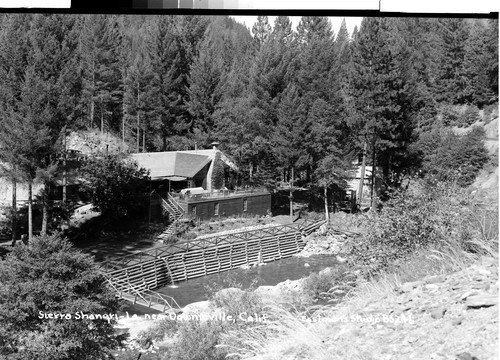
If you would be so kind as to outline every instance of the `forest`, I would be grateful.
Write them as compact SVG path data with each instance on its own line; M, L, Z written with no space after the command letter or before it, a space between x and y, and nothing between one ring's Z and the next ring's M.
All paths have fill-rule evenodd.
M442 147L455 150L463 145L444 129L451 126L467 126L477 120L479 109L489 113L498 102L498 19L365 17L361 25L349 34L344 21L336 34L327 17L303 17L295 30L287 16L278 16L272 25L266 16L260 16L251 30L227 16L68 15L61 14L1 14L0 19L0 156L4 177L31 184L35 181L45 182L59 169L63 132L91 129L116 135L132 153L204 148L214 141L239 164L245 183L275 187L280 180L311 188L320 198L325 190L344 186L353 159L364 157L367 164L380 167L385 190L398 185L402 177L416 173L443 172L443 166L456 169L456 162L443 162ZM467 112L456 110L465 105Z
M0 14L0 175L13 189L11 212L13 242L8 255L0 254L0 359L140 359L143 349L124 349L125 334L116 332L111 321L43 319L44 314L115 313L122 309L94 257L102 248L91 242L92 256L79 250L61 233L47 229L49 191L42 191L36 201L43 214L41 236L32 237L33 184L48 186L66 167L66 133L82 131L110 134L121 140L122 152L150 152L205 148L214 142L238 164L241 184L276 189L282 183L307 188L312 199L327 200L336 188L345 188L354 159L379 170L381 186L374 195L385 201L381 211L341 215L328 230L345 230L344 250L357 271L351 273L337 256L334 267L305 279L305 292L311 303L298 296L289 308L278 309L271 325L194 321L156 324L140 333L141 347L152 349L153 342L168 337L168 346L144 355L143 359L223 359L230 352L241 352L230 358L245 358L262 353L269 358L302 357L310 350L313 359L364 358L389 349L420 358L451 355L463 347L454 343L446 351L444 339L463 338L449 331L453 312L465 295L491 290L497 306L497 278L473 288L457 287L456 293L434 307L422 293L365 282L384 271L395 271L397 283L458 270L487 254L498 264L498 193L490 192L495 206L474 202L469 187L488 160L498 172L498 155L487 155L484 126L470 126L498 119L498 19L369 17L350 35L344 21L337 33L327 17L303 17L295 29L287 16L278 16L273 24L261 15L251 30L227 16L72 15L56 14ZM395 314L395 296L406 297L400 309L446 332L446 338L412 324L413 334L403 327L393 329L405 347L393 349L395 343L377 338L375 342L357 335L364 332L345 332L345 345L337 330L307 327L296 315L313 313L318 308L311 295L330 294L333 301L342 301L359 282L362 286L359 314L374 314L373 304L387 300L387 314ZM132 168L114 158L97 155L81 166L98 196L101 215L131 213L130 207L117 204L118 195L136 203L134 180L145 178L144 169ZM242 313L255 314L268 307L257 293L241 290L235 292L210 292L210 302L227 314ZM28 185L28 246L16 245L16 185ZM496 322L490 322L491 334L483 332L488 314L460 325L463 335L481 333L485 343L496 342ZM90 225L108 244L126 248L123 235L137 224L120 221L129 228L116 230L119 237L89 221ZM352 336L373 348L358 353ZM444 309L439 317L425 313L438 307ZM312 242L325 240L327 233L307 239ZM423 177L408 187L403 180ZM380 335L378 326L362 331ZM423 342L432 351L422 357ZM471 317L481 309L461 311ZM419 339L414 353L406 348ZM494 277L497 270L482 270ZM419 297L419 304L405 305ZM331 302L332 312L339 302ZM470 343L484 345L475 338Z

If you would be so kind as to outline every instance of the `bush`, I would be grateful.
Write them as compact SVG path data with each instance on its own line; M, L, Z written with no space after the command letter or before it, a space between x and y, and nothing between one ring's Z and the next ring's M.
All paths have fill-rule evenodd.
M492 104L494 105L489 105L485 107L484 112L484 123L487 124L493 120L494 118L498 117L498 104Z
M216 347L219 343L221 335L224 331L224 327L221 321L203 321L196 320L184 321L178 327L177 339L175 343L167 349L163 359L167 360L220 360L225 359L227 352Z
M318 299L338 300L347 294L351 288L355 286L354 279L352 274L347 266L341 264L320 273L313 273L303 280L302 287L304 295L313 301L320 300Z
M460 186L464 187L473 183L479 171L487 162L489 158L487 150L484 145L484 129L480 127L473 127L473 129L464 136L459 136L450 131L445 131L442 135L435 132L422 136L421 143L424 151L423 168L424 171L432 181L456 181ZM430 144L432 139L435 144Z
M78 359L100 359L120 342L114 335L113 325L115 321L83 319L76 319L76 313L93 314L114 314L118 309L118 303L114 295L105 285L104 278L98 271L91 257L73 249L68 241L55 236L34 237L29 245L17 244L4 261L0 261L0 355L7 355L13 359L33 360ZM63 314L67 317L63 319L39 318L45 314Z
M453 106L449 105L443 105L440 110L442 117L442 121L445 126L454 126L458 125L460 116L460 112Z
M390 200L386 202L380 213L375 216L373 225L368 233L354 245L354 263L365 265L365 270L372 275L404 261L413 255L430 248L439 249L450 244L468 252L481 250L474 245L481 236L478 228L474 223L473 212L469 206L471 205L464 190L459 189L449 184L436 182L432 184L420 181L408 190L396 192Z
M472 105L467 107L465 111L461 114L458 121L457 126L462 127L467 127L471 125L480 120L479 111L479 110L476 106Z
M167 336L173 336L176 332L178 328L177 322L167 319L157 321L147 329L139 333L137 337L136 342L143 348L147 348L156 341L161 341Z
M127 160L119 155L105 154L107 155L98 155L88 158L82 168L82 175L86 180L82 185L82 191L89 194L93 204L101 211L103 217L114 220L127 216L132 217L137 214L145 214L147 186L147 170L138 168L136 164Z
M247 290L242 289L242 285L238 283L233 279L229 278L224 284L217 285L213 284L206 287L207 296L213 307L220 309L226 314L237 318L240 314L245 312L249 314L259 313L264 309L264 305L261 296L253 291L254 290L255 282L252 283Z

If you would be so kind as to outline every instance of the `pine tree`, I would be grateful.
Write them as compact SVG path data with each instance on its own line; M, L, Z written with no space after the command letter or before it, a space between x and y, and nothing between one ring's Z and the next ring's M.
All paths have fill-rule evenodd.
M120 101L121 93L120 84L121 76L119 66L119 46L121 39L117 18L113 16L99 15L87 15L84 20L81 38L80 54L82 60L83 76L83 95L82 100L85 106L85 113L89 121L88 127L92 128L97 124L101 132L118 127L120 122L116 117L121 114Z
M437 85L438 101L454 104L463 104L468 102L468 84L465 66L466 45L469 32L468 25L464 19L456 18L447 18L445 19L439 19L440 29L440 37L442 41L443 52L440 58L440 70L438 76Z
M256 23L252 26L252 32L254 39L255 49L258 50L267 40L271 32L271 27L268 20L268 16L258 16Z
M190 83L188 108L194 119L193 127L206 137L205 143L208 144L212 134L214 123L213 118L213 114L219 103L222 96L221 85L226 72L224 61L224 41L219 34L210 31L199 45L198 55L193 62L189 76ZM197 144L201 146L205 144Z
M365 18L362 23L360 32L354 48L354 68L351 88L353 97L356 101L356 112L350 126L354 134L358 134L358 148L360 152L366 142L371 155L372 166L381 165L384 173L384 180L389 183L390 174L394 172L401 173L406 169L405 150L413 140L414 132L414 124L412 117L407 108L411 108L411 101L410 97L413 90L414 84L411 80L403 39L394 21L387 18ZM372 171L372 195L374 182L375 171Z

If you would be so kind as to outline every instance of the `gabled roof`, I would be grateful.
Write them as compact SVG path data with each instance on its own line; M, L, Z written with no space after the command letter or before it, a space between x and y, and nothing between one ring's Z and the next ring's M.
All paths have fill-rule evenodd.
M178 178L192 178L212 160L207 155L201 155L191 154L180 152L157 152L153 153L141 153L131 154L131 158L136 161L138 165L150 171L151 180L159 180L169 178L180 180Z

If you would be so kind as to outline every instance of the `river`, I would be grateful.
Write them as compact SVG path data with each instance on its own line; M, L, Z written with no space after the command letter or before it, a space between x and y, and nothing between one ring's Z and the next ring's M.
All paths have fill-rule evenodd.
M289 258L267 263L264 265L246 269L239 268L217 274L209 275L181 282L173 286L166 286L155 290L156 292L172 296L177 302L182 307L194 302L207 300L207 286L213 288L224 288L237 286L243 289L265 285L274 285L287 280L296 280L307 276L313 272L318 272L324 268L338 264L334 256L328 255L317 255L306 258L293 256Z

